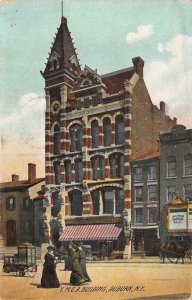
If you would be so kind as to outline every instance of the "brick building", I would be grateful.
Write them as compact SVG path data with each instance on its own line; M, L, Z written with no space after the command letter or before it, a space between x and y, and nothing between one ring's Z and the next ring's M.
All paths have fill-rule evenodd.
M46 183L44 178L36 178L36 165L30 163L28 166L28 180L19 180L19 175L12 175L12 181L0 183L0 247L13 246L18 245L23 242L34 242L34 220L33 199L36 195L38 190L40 190L42 185Z
M165 113L165 102L160 102L160 109L153 105L146 87L143 76L144 61L139 57L132 58L133 66L104 75L99 75L97 71L85 66L84 70L81 69L74 45L67 24L67 19L62 17L60 26L56 35L45 69L41 74L45 80L46 105L45 136L46 140L45 151L45 165L47 208L45 214L47 224L50 229L49 236L53 237L54 228L58 228L60 232L64 229L61 240L68 241L74 239L83 241L92 245L94 253L98 253L103 242L108 246L108 256L113 249L123 250L126 258L131 256L130 239L131 209L131 177L130 160L157 149L157 141L160 130L164 131L168 130L176 124L176 119L172 120Z
M160 189L159 184L160 178L159 151L155 151L144 155L131 163L132 177L132 223L131 227L133 232L132 235L132 255L142 256L149 255L157 255L157 245L159 238L159 207Z
M182 200L180 201L191 202L192 200L192 129L186 129L186 127L182 125L178 125L173 127L170 131L166 132L160 134L160 150L161 148L160 161L161 168L160 183L161 188L160 197L160 218L161 222L160 231L161 240L166 241L168 237L167 226L167 205L173 201L177 193ZM192 233L187 232L180 233L176 232L173 238L180 240L184 238L192 242Z

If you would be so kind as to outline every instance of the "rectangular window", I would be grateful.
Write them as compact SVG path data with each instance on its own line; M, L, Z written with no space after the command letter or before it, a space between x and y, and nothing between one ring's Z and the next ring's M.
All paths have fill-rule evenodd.
M167 200L168 202L172 201L176 194L176 186L170 186L168 187L167 188Z
M100 167L99 171L100 175L100 179L105 179L105 161L103 157L101 159L100 157L99 169Z
M116 204L116 214L121 214L123 212L124 208L124 191L122 190L118 190L115 192L116 202L115 200Z
M108 192L104 192L104 213L107 214L113 214L114 210L114 195L113 191L106 191Z
M186 175L192 175L192 159L186 159L184 162L184 175L188 176Z
M100 196L99 192L100 191L96 190L92 192L93 208L93 215L99 215L100 207L100 202L99 204Z
M136 167L134 170L134 180L137 181L142 181L142 168L140 167Z
M92 96L92 98L93 106L97 106L98 104L98 97L99 96L96 95Z
M135 212L134 216L135 218L134 219L135 223L143 223L143 208L135 208L134 212Z
M150 181L158 179L157 178L157 168L155 164L154 166L150 166L148 169L148 180Z
M185 185L184 187L185 201L192 201L192 184L187 184L189 185Z
M90 106L90 102L89 97L85 97L87 98L84 98L84 104L85 108L89 108Z
M97 169L98 159L94 158L93 160L92 158L92 164L93 176L93 180L97 180Z
M148 186L148 201L157 201L157 186L155 185L150 185L152 186Z
M140 187L135 187L134 192L135 190L135 198L134 196L135 201L143 201L143 187L142 186Z
M168 166L167 164L168 170L168 177L176 177L176 161L172 161L168 162Z
M157 208L155 207L149 207L148 210L148 223L156 223L157 221Z
M31 200L28 198L24 198L23 201L23 208L26 210L30 210L31 208Z
M6 201L6 209L9 210L15 210L16 207L15 198L11 197L9 198L7 198Z
M79 110L82 108L82 102L79 98L76 103L76 107L78 111Z
M66 183L69 183L70 184L72 180L72 174L71 165L71 161L65 161L64 165L65 164L66 181Z

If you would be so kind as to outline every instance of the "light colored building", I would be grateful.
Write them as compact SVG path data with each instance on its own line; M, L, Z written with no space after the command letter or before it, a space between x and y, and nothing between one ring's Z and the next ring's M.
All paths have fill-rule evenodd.
M19 175L12 175L12 181L0 183L0 247L11 246L16 246L23 242L27 242L34 243L34 212L33 199L41 188L42 185L46 183L44 178L36 178L36 165L29 162L28 167L28 179L24 180L19 180Z

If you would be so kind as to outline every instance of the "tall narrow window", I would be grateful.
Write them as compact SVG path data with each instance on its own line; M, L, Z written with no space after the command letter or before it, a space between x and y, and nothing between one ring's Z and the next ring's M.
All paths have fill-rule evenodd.
M113 214L114 212L114 195L113 191L107 191L103 193L104 199L104 213L107 214Z
M82 216L83 210L83 206L82 193L79 191L73 191L73 192L69 194L69 197L71 205L71 215L74 216Z
M125 135L124 120L122 115L120 115L116 117L115 122L115 143L118 144L123 144L125 140Z
M192 175L192 154L186 154L184 157L184 174L185 176Z
M70 127L69 133L70 132L71 145L70 149L72 152L77 151L81 151L82 149L83 142L83 138L82 129L80 125L77 125Z
M143 201L143 187L142 186L138 186L134 188L134 190L135 198L134 196L135 201Z
M16 202L14 197L10 197L6 199L6 209L9 210L15 210L16 206Z
M92 140L92 148L98 148L99 144L99 128L98 123L95 119L91 124Z
M142 168L140 167L135 167L134 172L134 180L137 181L142 181Z
M83 165L81 160L76 160L75 163L75 182L82 182L83 180Z
M143 208L135 208L134 212L134 216L135 218L134 219L135 223L143 223Z
M174 156L169 156L167 162L167 176L170 177L176 177L176 160Z
M149 207L148 210L148 223L156 223L157 221L157 208L155 207Z
M112 129L111 122L109 118L105 118L103 122L104 130L104 146L110 146L112 143Z
M105 161L104 157L100 157L100 161L99 165L100 169L99 171L100 175L100 179L105 179Z
M117 159L117 166L116 177L120 177L120 178L124 177L124 167L125 169L124 162L124 155L122 154L118 154Z
M151 201L157 201L157 186L155 185L151 185L149 186L148 187L148 200Z
M71 161L65 161L65 169L66 179L66 183L71 183L72 179L72 174L71 165Z
M176 194L176 186L168 186L167 189L167 200L168 202L172 201Z
M61 183L61 169L60 162L58 161L54 163L54 167L55 179L55 184L58 185Z
M99 201L99 196L100 198L99 193L99 192L100 191L96 190L92 192L93 209L93 215L99 215L100 206Z
M54 135L53 133L54 139L54 154L56 155L60 154L61 149L60 142L60 127L56 124L54 127Z
M157 169L156 165L152 165L154 166L150 166L148 169L148 180L150 181L158 179L157 178Z
M93 180L97 180L98 179L97 172L97 167L98 161L96 157L95 157L91 159L92 166Z
M113 154L112 156L111 154L109 159L110 165L110 172L111 178L115 178L117 176L116 173L116 156Z
M118 190L115 192L116 204L116 214L121 214L123 212L124 208L124 191L122 190Z

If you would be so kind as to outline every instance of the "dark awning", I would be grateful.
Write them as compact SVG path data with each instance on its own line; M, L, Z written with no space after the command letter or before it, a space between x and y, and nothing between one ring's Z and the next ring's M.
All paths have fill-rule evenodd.
M95 225L82 225L66 226L63 233L61 235L59 239L61 241L69 241L76 240L74 241L91 240L117 240L117 239L119 235L122 230L123 229L116 224L97 224Z

